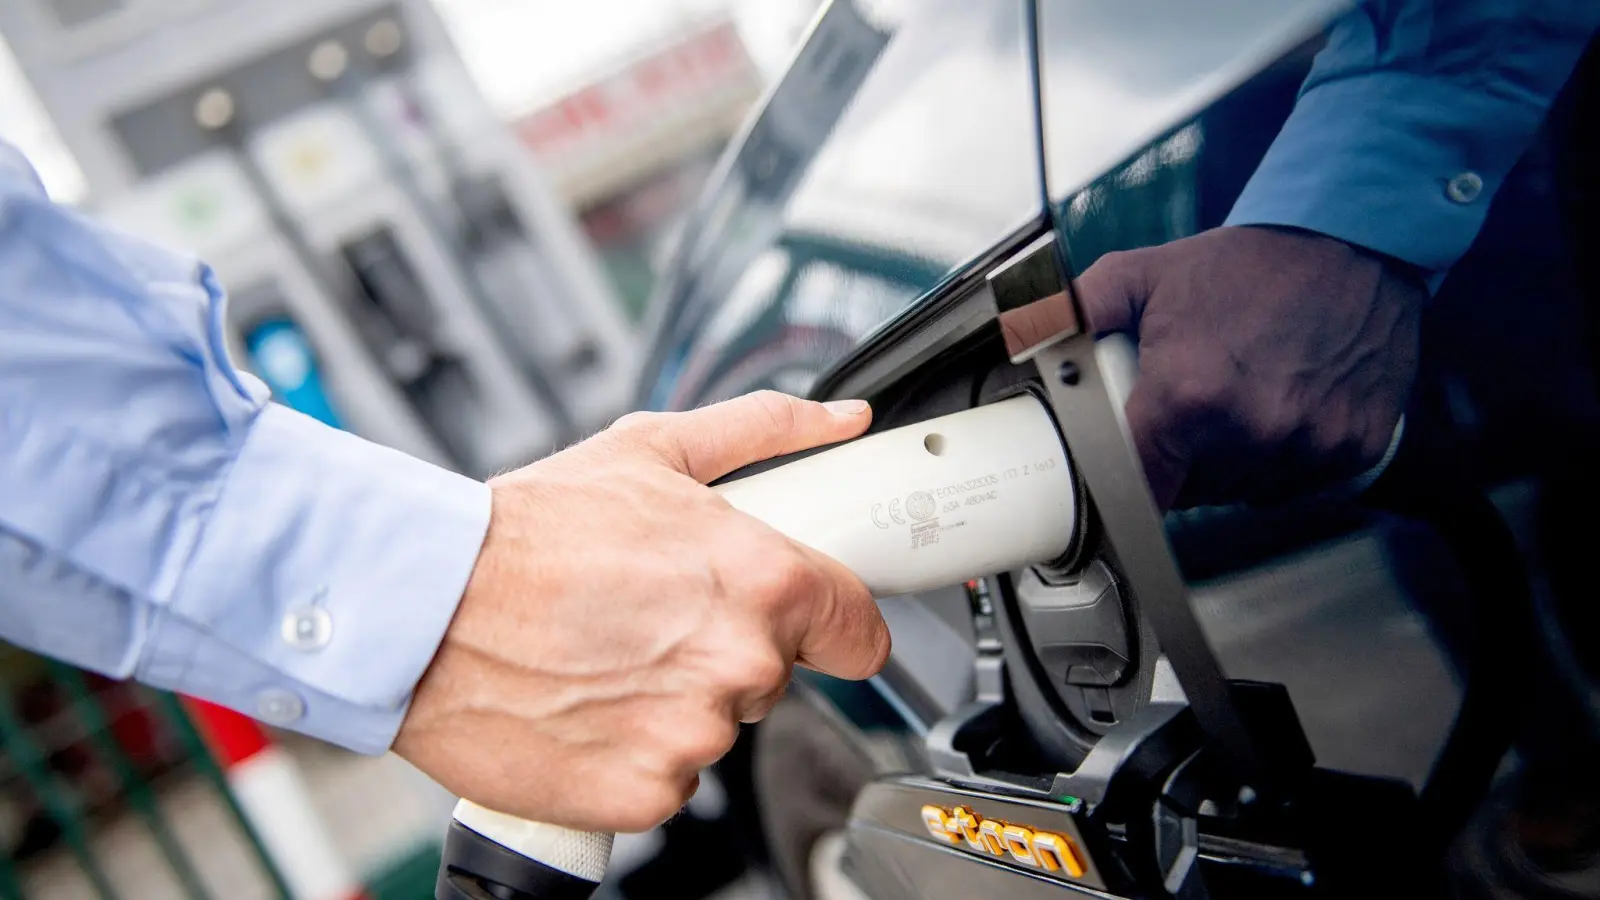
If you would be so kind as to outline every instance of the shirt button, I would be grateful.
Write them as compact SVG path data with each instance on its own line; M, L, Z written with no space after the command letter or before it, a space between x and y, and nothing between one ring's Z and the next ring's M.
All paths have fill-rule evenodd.
M267 688L258 693L256 706L257 718L268 724L282 726L288 725L300 719L305 714L305 703L299 696L287 690L276 688Z
M1467 171L1459 174L1450 179L1446 186L1446 192L1449 199L1457 204L1469 204L1476 200L1480 195L1484 186L1482 178L1475 172Z
M330 642L333 626L331 616L324 608L313 606L304 606L290 610L284 617L281 623L281 636L285 643L296 649L309 652L321 649Z

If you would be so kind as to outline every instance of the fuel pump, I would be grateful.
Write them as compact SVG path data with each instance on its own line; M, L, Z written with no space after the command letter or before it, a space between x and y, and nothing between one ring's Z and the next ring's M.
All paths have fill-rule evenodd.
M289 359L290 331L316 365L322 398L303 409L365 436L478 477L531 461L626 411L638 362L634 336L594 254L526 151L476 88L436 12L427 0L340 0L311 4L253 0L100 4L65 17L54 0L0 3L0 24L24 72L85 175L94 212L116 225L207 260L225 290L249 296L228 325L247 365L253 365L258 326L271 320L277 361Z

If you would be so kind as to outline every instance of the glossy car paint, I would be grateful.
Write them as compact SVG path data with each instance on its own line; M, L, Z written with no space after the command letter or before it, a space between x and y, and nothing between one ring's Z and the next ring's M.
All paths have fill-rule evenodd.
M1161 243L1219 225L1286 115L1326 24L1352 5L1344 0L1225 0L1200 5L1173 0L1132 0L1116 4L1040 3L1038 9L1040 87L1043 109L1043 160L1053 213L1071 267L1080 272L1105 252Z
M804 395L820 377L902 346L904 333L931 318L957 281L997 246L1046 228L1045 196L1073 267L1083 267L1105 252L1167 241L1219 223L1291 105L1322 25L1349 5L1337 0L1238 0L1198 5L1176 0L1132 0L1115 4L1041 3L1036 12L1018 0L854 2L827 5L791 66L721 164L683 235L654 305L660 311L644 400L652 408L681 409L766 386ZM961 621L965 599L956 592L931 599L894 599L884 604L904 648L929 648L926 665L897 650L898 662L917 667L917 681L934 694L915 699L925 718L947 712L971 687L959 661L970 656L971 631ZM1451 710L1447 701L1432 716L1387 718L1403 724L1405 758L1375 758L1369 742L1349 742L1348 761L1418 777ZM1423 673L1420 690L1449 694L1448 678L1432 651L1403 639L1405 658ZM1418 628L1402 603L1375 601L1381 627L1415 637ZM1029 47L1028 28L1037 28L1039 70ZM1273 657L1270 646L1251 643L1247 656ZM1347 713L1321 730L1334 734L1356 714ZM1329 666L1307 650L1313 671ZM1331 602L1336 590L1307 593ZM1307 617L1324 606L1306 599Z
M1349 5L1328 0L1228 0L1219 4L1134 0L1117 3L878 2L840 0L822 12L806 45L712 179L663 278L643 401L652 408L681 409L766 386L794 393L869 395L884 387L871 364L903 353L912 336L944 328L954 316L987 316L972 279L1004 252L1054 227L1072 269L1080 270L1107 251L1160 243L1219 224L1292 104L1323 24ZM1288 682L1320 760L1336 767L1421 781L1454 711L1451 675L1412 608L1417 592L1449 590L1411 582L1388 566L1394 535L1341 535L1311 553L1200 572L1195 604L1230 675ZM963 591L885 600L896 649L880 688L900 726L917 732L972 697L973 632ZM877 864L902 870L890 883L916 886L920 897L965 897L995 886L991 868L953 857L937 866L925 861L919 840L879 834L886 847ZM878 898L903 896L887 883Z
M909 306L1009 234L1043 222L1043 204L1024 7L1013 0L917 0L896 3L834 2L820 15L800 53L719 171L684 235L654 306L660 310L653 371L644 399L651 408L682 408L766 386L805 394L817 374L853 350L868 333Z

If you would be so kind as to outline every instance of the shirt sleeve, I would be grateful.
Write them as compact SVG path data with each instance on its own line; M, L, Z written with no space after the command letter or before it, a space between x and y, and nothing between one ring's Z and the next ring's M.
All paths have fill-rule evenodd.
M129 677L206 699L360 752L381 753L391 744L415 686L452 618L488 526L487 486L335 429L271 402L264 384L230 364L224 338L224 294L205 265L120 235L49 201L32 170L16 151L0 142L0 638L113 677Z
M1393 256L1438 276L1464 254L1478 233L1494 195L1534 135L1600 22L1600 4L1589 0L1371 0L1337 21L1308 75L1295 108L1231 212L1229 225L1268 224L1303 227Z

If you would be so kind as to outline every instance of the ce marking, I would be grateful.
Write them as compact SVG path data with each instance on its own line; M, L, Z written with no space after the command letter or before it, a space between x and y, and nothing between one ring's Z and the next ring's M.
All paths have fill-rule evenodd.
M883 514L886 504L878 503L872 505L871 514L874 525L881 529L887 529L891 527L890 521L884 521ZM901 500L897 498L890 501L887 505L888 518L894 523L903 525L907 523L901 516Z

